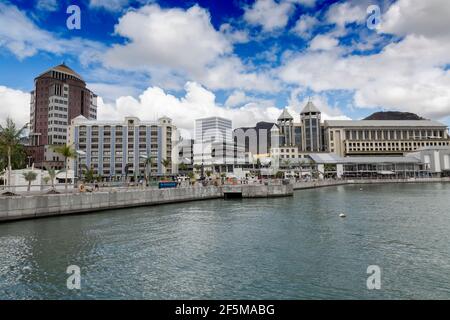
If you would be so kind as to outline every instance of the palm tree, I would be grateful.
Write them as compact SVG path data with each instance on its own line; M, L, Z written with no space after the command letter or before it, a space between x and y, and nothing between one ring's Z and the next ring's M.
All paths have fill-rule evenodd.
M167 170L167 168L171 163L171 161L167 159L163 159L161 162L161 163L166 170Z
M151 169L155 163L154 156L148 155L150 156L145 157L144 160L144 177L146 181L146 185L148 185L148 183L151 177ZM148 171L148 169L150 166L150 171Z
M56 153L60 154L64 159L65 166L65 190L67 194L68 184L68 160L76 158L76 151L69 145L57 145L59 146L54 146L53 149Z
M23 173L23 176L28 183L27 193L28 192L30 192L31 188L31 183L36 180L37 176L37 173L33 172L34 171L31 171Z
M12 119L8 117L6 120L6 126L4 127L0 124L0 146L6 149L7 156L8 160L8 164L7 168L8 172L8 187L10 187L11 182L11 172L12 168L11 163L12 150L18 145L19 145L20 139L26 127L26 125L20 129L17 129L15 124Z
M81 166L84 170L84 177L85 182L90 183L94 181L96 177L95 176L95 171L93 167L91 166L90 168L85 165L85 164Z
M49 180L50 180L53 192L55 190L54 181L56 177L57 173L55 169L51 168L49 169L48 170Z

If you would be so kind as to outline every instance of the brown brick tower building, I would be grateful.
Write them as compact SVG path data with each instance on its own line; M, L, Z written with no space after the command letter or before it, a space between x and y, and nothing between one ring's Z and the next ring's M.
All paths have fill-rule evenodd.
M97 119L97 96L86 88L86 84L81 76L63 63L44 72L35 79L35 89L31 92L30 115L30 140L29 153L36 167L41 168L54 168L59 169L63 167L63 159L52 151L52 145L66 144L67 138L67 129L72 119L80 115L90 119Z

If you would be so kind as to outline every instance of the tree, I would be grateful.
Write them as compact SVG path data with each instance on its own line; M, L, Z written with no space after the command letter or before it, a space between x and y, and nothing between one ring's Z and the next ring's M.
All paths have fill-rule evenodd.
M67 193L68 185L68 160L76 158L76 151L69 145L58 145L53 147L53 150L64 158L65 176L65 190Z
M179 171L184 173L188 170L188 166L184 163L180 163L179 166Z
M88 183L93 183L96 178L95 171L93 167L91 166L90 168L85 165L85 164L81 166L84 170L84 181Z
M23 176L28 183L28 186L27 191L30 192L31 188L31 183L36 180L37 176L37 173L33 172L34 171L31 171L23 173Z
M284 177L284 173L282 171L278 171L275 176L277 179L282 179Z
M20 148L19 146L20 142L20 138L25 130L26 126L22 127L21 129L17 129L15 124L12 119L8 117L6 120L6 126L0 125L0 148L6 151L7 158L8 180L8 187L10 187L11 176L12 164L11 160L13 155L17 153Z
M167 168L171 163L171 161L167 159L163 159L161 162L161 163L166 170L167 170Z
M161 162L161 163L164 167L166 170L167 168L171 163L171 161L167 159L163 159Z
M148 185L148 183L151 177L151 169L155 163L154 156L148 155L150 156L145 157L144 160L144 177L146 181L146 185ZM150 171L147 169L150 168Z
M57 174L56 170L52 168L51 168L47 170L48 172L50 183L51 181L52 190L55 190L54 182Z

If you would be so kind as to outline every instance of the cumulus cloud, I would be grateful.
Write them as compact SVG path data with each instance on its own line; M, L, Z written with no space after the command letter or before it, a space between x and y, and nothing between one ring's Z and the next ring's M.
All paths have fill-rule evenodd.
M326 19L329 23L333 23L340 27L345 27L345 25L356 22L356 23L360 23L366 20L366 12L367 6L366 1L357 1L359 2L352 1L340 3L333 4L329 9L326 14Z
M312 50L326 50L326 51L335 49L339 46L339 41L335 38L329 35L325 35L323 34L321 35L317 35L310 43L309 48Z
M192 72L199 72L203 67L212 62L219 56L231 52L231 45L222 34L216 31L210 22L210 17L207 11L195 5L187 10L177 9L169 9L165 10L156 5L150 5L135 11L130 11L120 18L118 23L115 27L116 34L128 39L128 43L124 45L115 45L105 54L105 63L114 67L137 68L153 64L167 66L173 68L180 68Z
M0 120L2 123L9 117L13 119L17 126L22 126L29 122L30 116L30 94L26 92L19 90L15 90L4 86L0 86Z
M217 31L211 23L208 11L196 5L186 10L176 8L172 9L164 9L156 5L150 5L126 13L119 21L115 28L115 33L129 40L125 44L112 46L105 54L102 60L106 67L145 71L152 75L152 79L177 85L185 79L192 79L214 89L222 89L237 88L257 90L273 90L277 87L267 74L259 72L250 72L238 57L233 54L233 42L245 41L245 35L238 33L229 26L223 26L222 31Z
M447 67L450 63L450 42L441 40L446 36L442 32L430 33L424 21L435 19L439 20L439 28L449 22L444 18L446 9L441 10L443 3L437 0L424 2L416 0L400 0L392 5L383 18L383 25L378 32L395 34L404 37L397 42L391 42L379 52L371 55L358 55L339 50L306 51L296 55L288 56L279 70L281 79L289 83L311 88L317 92L340 89L353 91L355 106L365 108L381 108L414 112L430 118L440 119L450 115L450 72ZM359 10L349 4L339 4L329 10L336 13L331 15L337 24L344 25L352 21L359 21ZM407 25L412 27L410 31L406 30ZM312 46L317 39L313 39Z
M103 45L95 42L79 38L67 39L57 38L51 33L41 29L21 11L16 6L3 3L0 3L0 48L5 47L20 59L30 57L39 52L47 52L58 55L61 54L72 54L78 56L81 62L86 63L95 59L96 55L103 51Z
M319 21L315 16L307 15L309 14L305 14L301 16L300 16L292 30L295 33L299 36L305 39L309 39L311 36L315 26L319 25Z
M399 0L390 6L386 13L383 14L380 27L380 32L403 36L411 34L420 35L430 38L443 37L450 37L450 7L448 1L444 0L430 0L426 1L408 0Z
M268 32L273 31L277 29L285 27L288 23L289 17L293 10L292 2L288 1L276 2L273 0L257 0L252 6L245 9L244 18L247 22L253 25L261 26L263 30Z
M162 89L158 87L151 87L144 91L137 99L130 96L118 98L114 103L105 103L99 98L98 117L102 119L119 119L128 115L132 115L137 116L142 119L153 120L165 115L172 118L177 127L189 130L193 129L195 119L212 116L219 116L231 119L234 127L247 126L253 125L258 121L273 121L279 116L280 110L273 106L262 105L255 103L245 103L238 107L224 107L216 102L214 93L206 89L197 83L193 82L188 82L185 86L185 95L179 98L167 93Z

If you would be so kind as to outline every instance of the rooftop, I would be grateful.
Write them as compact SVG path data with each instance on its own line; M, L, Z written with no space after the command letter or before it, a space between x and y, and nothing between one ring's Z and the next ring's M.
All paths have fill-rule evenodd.
M292 120L294 119L288 111L287 109L284 109L280 116L279 115L278 120Z
M325 120L325 126L334 127L448 127L444 124L436 121L430 120Z
M63 63L59 65L49 69L38 76L38 77L52 71L55 71L67 74L68 75L70 75L82 81L84 81L82 77L76 72L72 69Z
M320 110L311 102L313 101L308 101L308 102L301 112L301 114L309 113L313 112L318 113L320 113Z

